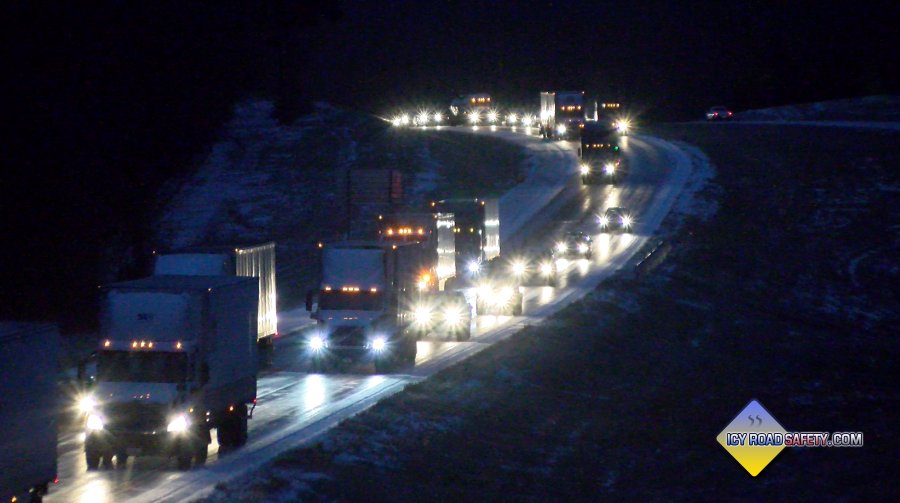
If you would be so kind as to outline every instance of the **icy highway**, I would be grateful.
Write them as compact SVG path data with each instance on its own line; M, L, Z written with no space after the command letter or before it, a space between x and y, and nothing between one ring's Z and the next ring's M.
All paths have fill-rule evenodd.
M577 174L576 143L543 141L537 137L514 132L452 128L477 134L498 135L522 145L534 156L527 180L500 199L503 255L547 250L565 230L583 230L595 236L592 260L571 261L561 273L557 287L526 286L524 315L519 317L497 316L476 316L472 338L467 342L419 341L415 366L397 374L376 375L369 364L348 369L346 374L312 374L303 357L304 334L310 323L304 311L280 313L280 329L285 335L277 340L270 367L261 373L258 383L258 405L250 422L249 443L235 452L220 452L214 439L206 466L181 473L170 459L132 456L124 467L86 471L81 432L61 432L59 448L59 484L52 487L46 502L181 501L203 496L218 483L264 463L280 452L307 441L384 398L515 333L522 326L535 323L595 288L599 282L623 266L653 233L670 209L690 173L690 161L676 146L651 137L628 136L623 150L630 165L630 173L619 186L598 185L583 187ZM596 214L613 205L627 207L637 219L632 234L600 234ZM419 134L443 134L433 128Z

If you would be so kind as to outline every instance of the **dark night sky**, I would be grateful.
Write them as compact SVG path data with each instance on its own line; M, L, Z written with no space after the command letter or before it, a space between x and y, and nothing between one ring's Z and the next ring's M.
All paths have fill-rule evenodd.
M695 119L711 104L725 104L737 109L825 99L898 92L895 39L898 7L886 2L671 2L665 1L523 2L288 2L250 2L5 2L3 7L8 89L5 110L12 133L6 146L2 189L3 233L7 243L0 258L3 283L0 317L57 318L65 311L79 310L82 293L100 280L110 242L140 250L145 244L147 217L155 212L154 197L162 182L195 166L229 115L234 101L249 94L278 98L285 120L305 111L312 100L323 100L375 113L387 113L402 105L444 104L456 92L491 91L497 103L536 104L541 89L581 88L644 110L646 119Z

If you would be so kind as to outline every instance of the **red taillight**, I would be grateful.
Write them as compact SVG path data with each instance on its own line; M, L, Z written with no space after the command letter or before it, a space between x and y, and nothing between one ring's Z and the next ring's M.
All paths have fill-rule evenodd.
M728 112L728 116L732 116L733 115L732 112Z
M58 476L54 479L53 484L58 484L60 479L59 478Z

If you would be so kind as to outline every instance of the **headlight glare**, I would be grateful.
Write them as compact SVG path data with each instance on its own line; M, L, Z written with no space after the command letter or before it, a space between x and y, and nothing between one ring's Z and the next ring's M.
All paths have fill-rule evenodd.
M171 419L167 427L167 432L174 433L179 433L187 431L190 424L188 417L184 414L180 414Z
M88 430L95 431L102 430L104 427L104 422L102 418L98 415L93 413L88 415L86 423L86 427Z
M385 350L387 345L386 339L382 336L378 336L373 339L371 344L372 348L375 352L381 352Z

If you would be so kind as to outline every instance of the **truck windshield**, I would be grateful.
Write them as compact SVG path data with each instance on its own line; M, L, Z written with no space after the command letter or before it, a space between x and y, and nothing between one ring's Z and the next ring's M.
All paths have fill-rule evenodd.
M319 300L319 308L322 310L361 310L365 311L378 310L382 309L382 292L376 292L365 291L353 292L330 291L322 291Z
M187 355L183 353L110 351L100 353L98 363L98 376L101 381L114 382L144 382L173 383L185 381L187 371Z

